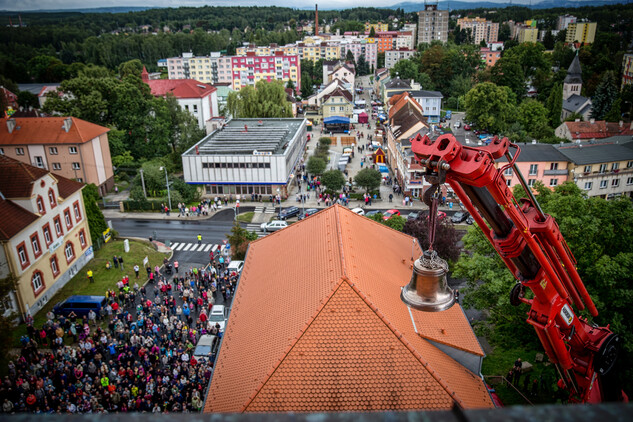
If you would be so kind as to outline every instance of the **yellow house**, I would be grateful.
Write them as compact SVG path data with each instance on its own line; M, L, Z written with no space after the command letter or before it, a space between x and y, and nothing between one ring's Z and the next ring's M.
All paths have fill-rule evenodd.
M0 260L0 278L7 278L11 273L17 279L8 298L3 298L1 312L6 314L14 312L23 317L28 314L35 314L76 274L94 257L86 213L81 192L83 184L49 172L45 169L29 165L0 154Z
M320 109L321 111L321 115L323 119L334 116L342 116L351 118L353 113L352 93L344 89L338 88L323 98Z

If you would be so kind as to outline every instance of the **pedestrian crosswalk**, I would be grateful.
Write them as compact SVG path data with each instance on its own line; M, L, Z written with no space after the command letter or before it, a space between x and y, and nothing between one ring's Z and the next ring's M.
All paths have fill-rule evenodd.
M266 207L264 206L256 206L255 209L255 213L264 213L266 209Z
M248 223L246 226L246 230L249 231L256 232L254 233L258 234L258 237L262 237L266 235L266 233L261 232L261 225L256 223Z
M226 244L205 244L178 242L174 242L171 246L172 251L187 252L201 252L208 253L212 252L215 254L225 254L226 248ZM265 233L260 232L260 227L256 224L248 224L254 227L247 227L247 230L251 231L255 231L259 237L263 237Z

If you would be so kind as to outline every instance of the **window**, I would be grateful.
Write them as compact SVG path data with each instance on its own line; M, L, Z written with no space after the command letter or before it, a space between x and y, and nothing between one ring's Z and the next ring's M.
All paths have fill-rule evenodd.
M611 171L613 171L618 170L619 168L619 163L617 162L613 163L612 162Z
M611 186L614 187L618 187L619 185L619 180L621 179L613 179L611 183Z
M40 271L36 271L33 273L32 280L32 287L35 294L39 293L44 287L43 275Z
M626 184L629 185L633 184L633 177L629 177L628 179L627 177L627 181Z
M37 233L34 233L30 238L34 254L34 257L37 258L42 254L42 251L40 246L39 237Z
M51 206L51 208L54 208L56 205L56 201L55 194L52 188L49 188L48 194L49 202Z
M72 226L73 225L69 208L68 207L65 211L64 209L64 217L67 229L70 229Z
M69 153L72 154L77 154L78 152L77 147L72 146L70 147L69 148Z
M513 174L512 168L510 167L508 168L504 171L504 175L507 176L512 176Z
M608 188L607 187L607 182L606 180L602 180L601 182L600 180L600 189Z
M601 163L599 172L602 173L606 172L607 168L607 164L602 164Z
M511 179L506 179L506 184L509 188L511 185Z
M24 155L24 148L16 148L16 155Z
M4 149L2 148L0 148L0 155L4 155Z
M86 240L85 231L82 229L79 234L79 239L83 250L86 246L87 245Z
M35 156L34 159L35 160L34 164L35 166L40 168L44 168L44 162L42 157L40 156Z
M53 170L61 170L61 164L59 163L52 163L52 166Z
M193 112L196 113L198 112L198 106L194 104L193 107Z
M531 164L530 166L529 175L537 175L538 173L538 165L536 164Z
M550 184L548 185L553 186L557 186L558 182L558 179L550 179Z
M20 263L22 267L22 269L24 269L29 266L30 262L28 256L25 244L25 242L23 242L17 246L17 251Z
M50 155L58 155L58 152L57 147L50 147L49 150Z
M76 181L82 183L83 183L83 178L77 178Z
M65 255L68 263L70 263L74 258L74 248L72 242L68 242L65 247Z
M528 179L528 185L529 187L533 187L535 185L536 179Z
M72 169L75 170L79 170L81 169L80 165L81 164L77 162L73 162L72 165Z
M42 230L44 235L46 246L49 247L52 242L53 242L49 224L48 223L42 227Z
M79 201L76 201L73 205L73 209L75 217L76 222L82 221L81 220L81 214L80 210Z
M632 168L633 166L633 161L628 161L627 164L627 168Z
M40 215L44 215L46 212L44 202L43 203L43 198L40 196L38 196L36 200L37 208L38 208L38 212Z
M53 255L53 256L50 260L51 269L54 276L56 277L59 273L60 272L59 269L58 260L56 255Z
M63 235L63 233L60 218L59 216L58 216L54 218L54 225L56 233L58 237L62 237Z
M590 165L586 165L584 168L584 173L591 173L592 170L592 166Z
M592 182L585 182L584 187L585 190L591 190L592 188Z
M551 163L550 166L550 170L557 170L558 168L558 163Z

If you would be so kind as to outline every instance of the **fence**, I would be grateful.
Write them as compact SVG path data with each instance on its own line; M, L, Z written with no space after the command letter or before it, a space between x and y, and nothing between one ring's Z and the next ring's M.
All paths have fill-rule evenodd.
M134 211L162 211L164 207L164 201L157 200L157 201L151 200L153 201L137 201L130 200L126 201L122 201L125 212Z

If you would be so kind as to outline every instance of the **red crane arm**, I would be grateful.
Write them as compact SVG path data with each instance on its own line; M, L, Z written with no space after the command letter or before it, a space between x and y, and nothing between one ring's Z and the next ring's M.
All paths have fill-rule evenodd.
M561 378L558 384L568 389L571 401L586 402L620 401L626 399L614 378L620 338L607 327L597 327L575 313L572 306L579 310L587 309L594 318L598 313L575 267L576 262L553 218L542 212L533 196L518 202L507 185L503 173L508 168L514 168L524 185L524 179L514 164L520 152L519 147L496 136L488 146L474 148L462 145L449 133L434 140L418 135L412 140L412 149L417 159L426 169L426 177L433 181L445 179L453 189L501 257L518 282L511 294L511 301L516 305L523 303L530 305L527 322L533 326L549 358L556 365ZM509 163L496 169L495 160L505 156ZM535 293L532 299L523 298L524 287ZM513 158L509 148L517 148Z

